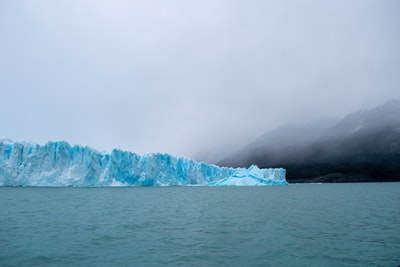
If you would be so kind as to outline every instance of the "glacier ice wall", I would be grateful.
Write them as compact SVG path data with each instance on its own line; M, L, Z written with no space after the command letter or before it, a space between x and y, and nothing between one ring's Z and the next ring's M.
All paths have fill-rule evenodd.
M255 165L248 169L240 168L236 169L196 162L191 159L176 157L166 154L146 154L141 156L131 152L127 152L115 149L110 153L101 153L88 147L72 146L66 142L50 142L44 145L6 141L0 141L0 186L129 186L172 186L195 185L256 185L287 184L284 169L258 169Z
M230 176L222 179L209 182L209 185L214 186L249 186L272 185L281 185L286 184L285 171L284 169L280 168L259 169L257 166L253 165L247 169L243 168L238 168L233 171Z

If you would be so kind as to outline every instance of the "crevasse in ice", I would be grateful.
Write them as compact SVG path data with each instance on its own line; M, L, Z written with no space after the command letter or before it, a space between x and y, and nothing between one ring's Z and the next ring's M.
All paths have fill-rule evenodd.
M260 169L255 165L247 169L243 168L230 168L196 162L190 159L172 156L168 154L150 154L140 155L115 149L110 153L102 153L88 147L72 146L66 142L50 142L44 145L14 142L7 140L0 142L0 186L130 186L169 186L202 185L222 186L229 185L249 185L253 186L264 185L286 185L285 170L280 168L276 169Z

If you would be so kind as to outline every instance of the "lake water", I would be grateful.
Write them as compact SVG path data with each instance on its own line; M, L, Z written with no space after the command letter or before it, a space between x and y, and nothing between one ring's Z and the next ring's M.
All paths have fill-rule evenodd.
M218 266L398 266L400 262L400 183L364 183L360 184L308 184L268 187L179 187L147 188L0 188L0 266Z

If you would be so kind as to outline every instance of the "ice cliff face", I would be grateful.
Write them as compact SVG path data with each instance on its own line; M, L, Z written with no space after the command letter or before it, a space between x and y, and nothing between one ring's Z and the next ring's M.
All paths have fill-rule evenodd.
M258 169L255 165L246 170L242 168L236 169L216 166L203 163L198 163L190 159L176 157L166 154L148 154L141 156L137 154L114 149L110 154L98 152L88 147L72 146L65 142L50 142L43 146L30 143L20 143L9 141L0 141L0 186L172 186L195 185L269 185L273 184L286 185L285 169Z

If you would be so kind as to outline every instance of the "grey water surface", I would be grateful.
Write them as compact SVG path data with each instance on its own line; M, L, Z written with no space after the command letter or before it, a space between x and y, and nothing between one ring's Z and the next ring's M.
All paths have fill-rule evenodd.
M211 266L399 266L400 259L400 183L359 183L355 184L306 184L264 187L164 187L130 188L0 188L0 266Z

